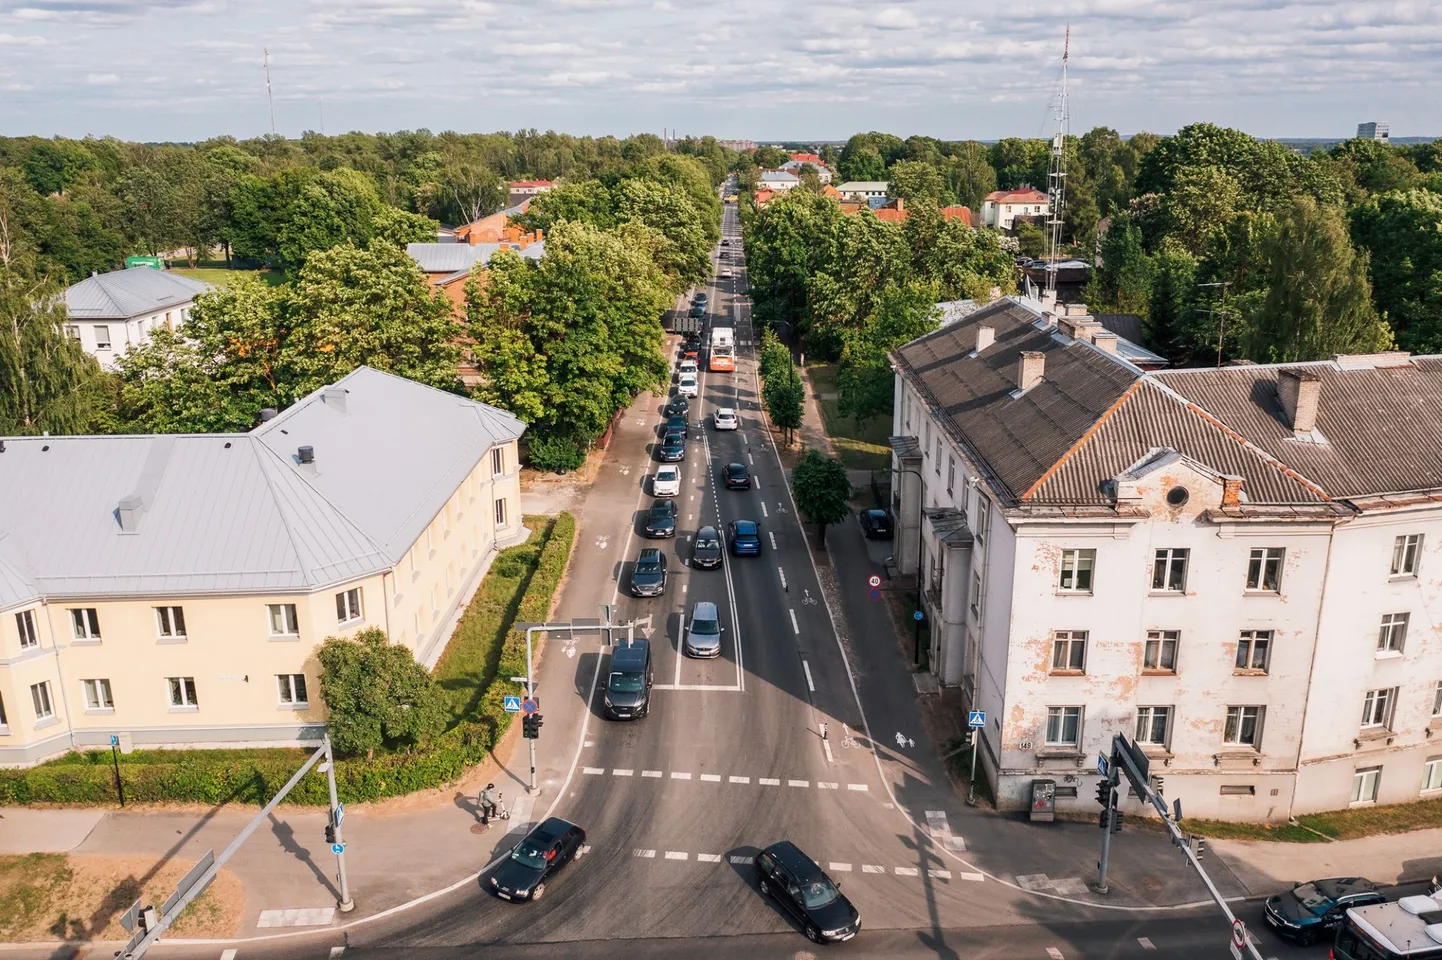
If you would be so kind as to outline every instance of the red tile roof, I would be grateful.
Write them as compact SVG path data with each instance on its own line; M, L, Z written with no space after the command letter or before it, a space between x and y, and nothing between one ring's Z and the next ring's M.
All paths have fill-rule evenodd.
M1015 190L1001 190L992 192L985 197L986 201L1001 203L1047 203L1049 198L1046 194L1034 188L1027 187Z
M821 165L823 161L819 156L813 153L793 153L789 155L791 160L806 163Z
M968 227L974 227L975 225L972 213L968 207L960 205L943 207L940 212L946 220L959 219Z

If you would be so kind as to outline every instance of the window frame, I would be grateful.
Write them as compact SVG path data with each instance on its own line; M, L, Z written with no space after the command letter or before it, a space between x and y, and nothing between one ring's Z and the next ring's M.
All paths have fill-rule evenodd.
M1354 769L1352 781L1353 786L1352 795L1349 805L1357 806L1375 804L1380 791L1380 780L1382 769L1381 765ZM1370 780L1370 796L1360 796L1367 790L1365 786Z
M1442 756L1428 757L1424 762L1423 780L1420 790L1424 793L1442 790ZM3 723L3 716L0 716L0 723ZM1435 785L1430 785L1435 781Z
M1052 630L1052 654L1050 674L1084 674L1086 670L1089 636L1089 630ZM1062 665L1058 665L1059 656L1063 660ZM1079 665L1073 665L1079 660Z
M267 620L271 639L299 639L298 605L294 603L282 603L267 604ZM286 621L284 625L292 629L281 632L276 631L276 615L279 611L282 618Z
M1364 694L1364 702L1360 730L1367 731L1391 730L1395 714L1400 687L1394 687L1368 689Z
M1147 631L1144 642L1143 661L1143 672L1175 675L1177 671L1177 661L1180 643L1180 630L1155 629ZM1162 665L1167 644L1171 644L1171 666ZM1154 664L1148 665L1148 652L1155 645L1158 655Z
M0 732L9 733L8 717L4 705L3 695L0 695Z
M188 632L185 622L183 606L166 605L154 607L156 618L158 637L160 641L175 642L188 641Z
M33 608L15 612L15 618L20 647L22 651L38 649L40 645L39 638L38 623Z
M1137 707L1137 715L1134 730L1134 742L1140 745L1156 746L1169 750L1174 710L1173 705L1146 705ZM1155 725L1160 715L1164 732L1160 740L1154 739L1150 736L1155 730ZM1147 738L1143 737L1143 725L1147 726Z
M496 529L506 529L509 525L508 499L505 497L500 497L495 500L493 506L493 517Z
M357 623L364 620L364 613L362 589L359 585L337 592L335 596L336 602L337 625L342 626Z
M492 449L491 454L493 477L505 476L505 455L504 448L499 446Z
M55 719L54 698L51 689L51 681L47 679L29 685L32 698L32 706L37 724Z
M1048 706L1043 741L1046 747L1072 747L1080 750L1084 716L1084 707L1077 705L1064 705L1062 706ZM1054 739L1052 735L1054 719L1059 736L1065 736L1065 727L1069 717L1074 721L1074 740Z
M1151 594L1176 595L1185 595L1190 556L1190 548L1156 548L1154 552L1151 590ZM1178 562L1180 562L1180 584L1174 583Z
M1434 718L1442 717L1442 681L1437 681L1434 687L1434 698L1431 715Z
M92 324L92 333L95 339L96 345L96 350L113 350L113 340L111 336L110 325L106 324ZM101 334L102 330L104 334L104 342L101 341Z
M1096 548L1063 548L1059 562L1058 577L1056 583L1056 592L1069 595L1093 595L1096 564ZM1085 573L1086 585L1080 586L1083 572ZM1066 586L1069 575L1073 585ZM1085 571L1081 561L1085 561Z
M194 677L167 677L167 700L172 711L193 711L199 709L198 698L198 692Z
M282 674L276 675L279 703L283 708L302 709L309 709L308 691L305 674Z
M1262 546L1250 548L1249 553L1245 591L1249 593L1270 594L1279 594L1286 553L1285 547ZM1270 584L1268 578L1269 571L1271 575Z
M1378 636L1376 653L1381 654L1395 653L1400 654L1405 652L1407 635L1410 624L1410 611L1383 614Z
M1421 557L1424 541L1424 535L1420 533L1398 535L1394 541L1394 547L1389 576L1392 579L1414 579L1418 577Z
M90 678L81 680L82 690L87 713L114 712L114 702L111 684L109 678Z
M1234 672L1261 673L1270 674L1270 656L1274 646L1275 631L1271 629L1248 629L1239 631L1234 660ZM1259 644L1262 649L1263 666L1257 668L1254 664ZM1246 657L1242 656L1245 644Z
M1246 704L1238 705L1229 704L1226 708L1222 741L1225 746L1251 749L1259 753L1264 729L1266 710L1265 705ZM1244 738L1244 730L1249 718L1252 726L1251 742ZM1252 711L1252 716L1248 718L1247 711ZM1228 727L1232 727L1232 733L1228 734Z
M980 572L973 569L972 588L972 593L970 598L969 607L971 614L979 621L981 620L983 605L983 585Z
M68 608L71 617L72 631L72 638L77 642L98 642L102 640L97 608Z
M954 488L956 468L956 464L955 457L949 454L948 457L948 467L946 489L948 495L954 497Z

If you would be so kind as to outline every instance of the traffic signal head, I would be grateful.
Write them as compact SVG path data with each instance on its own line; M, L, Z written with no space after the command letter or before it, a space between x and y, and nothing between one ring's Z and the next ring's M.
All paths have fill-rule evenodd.
M1205 838L1195 835L1190 835L1187 842L1190 851L1197 861L1202 860L1205 852Z
M1104 830L1108 828L1109 824L1109 818L1110 810L1104 809L1099 813L1099 826Z
M1152 789L1160 796L1164 796L1164 776L1153 774L1150 778Z
M1121 832L1123 824L1123 814L1119 811L1112 811L1109 825L1110 831L1113 834Z
M325 835L325 842L328 844L334 844L336 841L336 829L334 825L328 824L324 827Z
M1097 802L1104 808L1110 808L1111 804L1110 800L1111 798L1112 786L1108 779L1104 778L1097 783Z
M524 739L535 739L537 736L537 716L533 714L529 714L522 717L523 730L522 734Z

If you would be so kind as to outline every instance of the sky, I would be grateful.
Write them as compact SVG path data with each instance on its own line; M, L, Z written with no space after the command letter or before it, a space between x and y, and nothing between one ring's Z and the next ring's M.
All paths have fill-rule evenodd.
M1191 122L1209 121L1267 137L1345 138L1364 120L1389 120L1394 136L1442 135L1442 7L1437 0L1103 0L981 2L977 0L523 0L0 0L0 135L93 135L145 141L257 136L271 130L263 59L268 49L276 131L292 138L304 132L551 129L579 135L658 133L777 140L837 140L870 129L958 140L1051 134L1066 26L1070 21L1070 128L1169 133Z

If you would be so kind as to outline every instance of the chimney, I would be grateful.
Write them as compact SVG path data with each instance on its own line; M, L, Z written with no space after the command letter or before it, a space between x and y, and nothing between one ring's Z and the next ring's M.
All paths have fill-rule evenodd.
M1084 318L1089 316L1086 304L1080 303L1070 303L1064 305L1065 316L1072 317L1082 317Z
M316 471L315 458L313 446L307 445L303 445L298 448L297 455L298 463L301 469L306 472L313 475Z
M1042 379L1044 371L1045 354L1038 351L1022 351L1019 357L1017 369L1017 386L1019 391L1023 393L1035 385Z
M144 508L143 498L137 494L131 494L121 499L118 504L117 514L122 534L137 534L139 524Z
M479 232L473 229L467 232L467 241L469 245L473 246L478 244L479 240Z
M1054 321L1055 317L1056 299L1056 292L1043 291L1040 302L1043 312L1048 321Z
M260 414L260 422L263 423L267 422L275 418L278 414L278 409L269 407L267 408L263 408Z
M1318 410L1321 379L1316 372L1306 369L1287 369L1280 372L1277 390L1285 419L1297 434L1309 434L1315 429Z
M1118 334L1103 329L1099 329L1092 333L1091 338L1093 344L1099 349L1108 354L1115 355L1118 349Z
M1240 506L1240 495L1243 482L1243 478L1234 476L1222 476L1223 490L1221 504L1223 508L1236 507Z
M327 407L331 408L341 414L345 414L347 409L347 391L343 386L333 384L325 387L323 393L323 399Z
M995 342L995 328L987 324L982 324L977 327L976 332L976 339L974 353L978 354L986 349Z
M895 209L899 212L905 212L905 201L903 197L897 197L895 200Z

